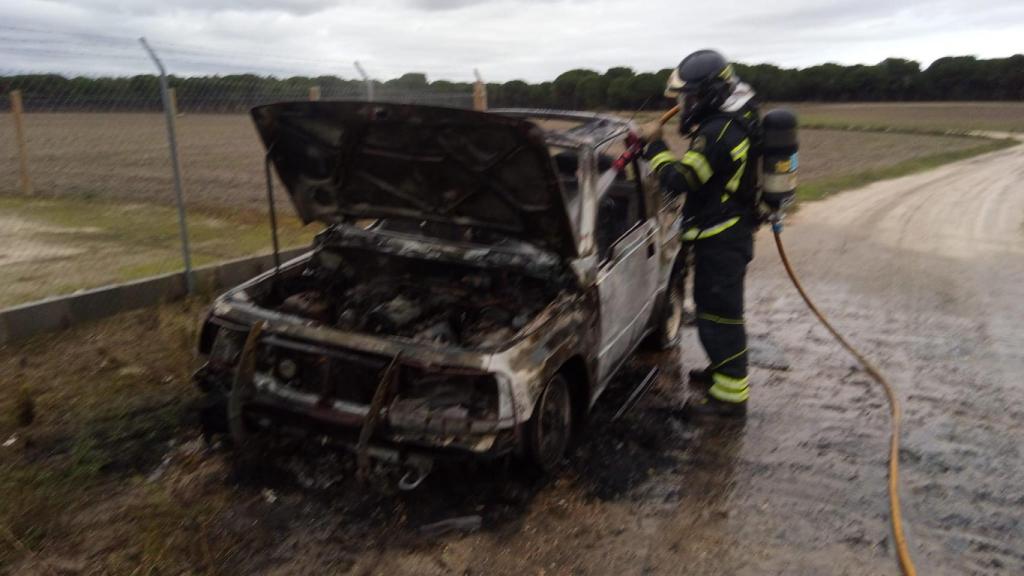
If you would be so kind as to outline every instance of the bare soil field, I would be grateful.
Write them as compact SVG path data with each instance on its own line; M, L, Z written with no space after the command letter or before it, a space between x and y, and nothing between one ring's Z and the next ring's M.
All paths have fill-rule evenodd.
M194 423L197 394L187 382L201 301L134 313L0 350L0 571L12 574L137 574L141 573L423 575L472 574L896 574L885 491L888 421L884 396L811 318L780 269L768 235L761 233L748 287L748 323L753 363L751 413L745 425L699 426L674 416L688 392L680 379L705 361L690 328L677 352L637 355L598 404L588 432L560 475L546 479L524 475L513 463L442 466L414 493L395 493L393 477L379 469L368 487L356 483L350 458L304 444L275 446L262 465L237 473L229 449L206 449ZM904 402L903 501L910 540L920 574L1017 574L1024 571L1023 460L1021 321L1024 196L1019 195L1024 147L1016 147L809 204L791 218L784 235L794 264L822 308L894 381ZM658 384L621 423L609 419L630 389L653 364L663 369ZM431 522L478 515L483 528L467 534L424 531Z
M89 199L112 199L174 207L174 199L164 117L159 114L133 113L54 113L50 114L27 114L24 119L32 176L38 195L46 197L77 197ZM248 115L182 115L177 120L177 133L186 201L189 207L229 206L238 209L260 209L265 200L263 169L263 150ZM1 114L0 119L0 175L0 194L11 195L18 192L18 169L11 114Z
M802 184L812 184L823 179L858 173L868 170L892 166L908 161L946 152L966 150L975 147L984 142L977 139L954 136L943 136L894 133L890 134L836 130L816 130L800 131L800 178ZM684 151L688 143L675 131L666 127L666 141L675 151Z
M802 123L829 126L849 126L876 127L930 131L968 131L981 130L997 132L1024 132L1024 102L914 102L910 103L816 103L772 104L768 107L781 106L791 107L798 112Z
M156 114L63 114L27 114L25 120L33 179L40 196L119 200L173 207L174 202L163 117ZM235 210L264 210L263 151L248 115L208 115L184 115L177 119L179 146L187 205L192 208L229 207ZM830 130L809 130L802 133L801 173L805 181L873 167L889 165L943 151L965 149L979 144L975 139L921 135L856 133ZM0 195L17 195L18 173L10 114L0 114ZM682 151L684 143L670 130L665 131L672 146Z
M29 199L19 195L18 167L10 114L0 114L0 195L2 253L0 257L0 307L181 269L182 264L176 211L163 115L155 114L53 114L27 114L25 121L35 195ZM262 147L245 115L181 116L178 120L178 135L194 265L199 265L268 252L271 246L264 185ZM316 227L302 229L285 196L277 199L283 246L303 245L311 239Z
M36 197L18 197L18 169L10 114L0 114L0 206L5 214L0 226L3 251L0 255L0 307L182 268L163 116L156 114L53 114L27 114L25 121ZM269 251L270 245L266 219L262 147L247 115L183 115L177 121L186 201L190 216L190 232L197 265ZM975 138L812 130L803 132L802 179L808 188L823 180L894 166L943 153L967 153L982 144ZM311 238L318 225L301 229L279 184L279 211L286 245L300 245ZM668 136L679 151L685 144L674 134Z

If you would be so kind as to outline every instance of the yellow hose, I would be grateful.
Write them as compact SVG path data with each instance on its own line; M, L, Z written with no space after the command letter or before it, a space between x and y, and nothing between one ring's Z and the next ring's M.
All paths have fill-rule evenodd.
M891 523L899 562L902 572L907 576L916 576L916 569L911 558L904 533L899 493L899 442L902 413L899 401L892 385L871 362L845 339L831 324L812 301L803 288L788 259L782 243L780 231L774 228L774 238L781 260L790 279L804 301L821 323L836 339L843 347L855 357L869 375L884 388L891 410L891 434L890 441L888 486Z

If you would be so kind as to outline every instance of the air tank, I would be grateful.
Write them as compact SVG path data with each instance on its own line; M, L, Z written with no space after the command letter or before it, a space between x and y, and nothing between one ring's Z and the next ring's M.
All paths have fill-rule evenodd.
M786 109L776 109L768 112L762 117L763 139L763 192L762 199L772 210L780 210L785 208L794 200L798 179L797 175L799 162L798 157L799 148L797 127L798 123L795 113Z

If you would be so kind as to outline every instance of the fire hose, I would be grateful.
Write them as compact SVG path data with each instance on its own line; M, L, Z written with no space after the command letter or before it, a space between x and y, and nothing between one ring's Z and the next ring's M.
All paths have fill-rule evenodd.
M788 276L797 291L812 313L828 331L859 363L867 374L883 388L890 407L891 423L888 462L888 487L891 527L901 570L905 576L916 576L916 569L910 554L904 531L899 493L899 457L902 410L894 387L875 365L871 362L839 332L813 302L803 287L788 258L781 238L782 220L780 213L771 218L773 236L780 258ZM636 156L642 153L643 143L642 138L632 134L632 139L627 139L627 150L616 162L615 167L621 169ZM659 124L663 125L667 123L680 112L680 106L675 106L660 117Z

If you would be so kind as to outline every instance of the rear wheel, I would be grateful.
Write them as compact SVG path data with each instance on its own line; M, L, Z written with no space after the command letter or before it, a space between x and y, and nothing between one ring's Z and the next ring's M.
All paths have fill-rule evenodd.
M527 425L526 444L527 456L531 463L543 472L551 472L557 469L567 451L571 441L573 426L573 413L572 398L568 383L561 374L557 374L549 380L536 404L533 415Z

